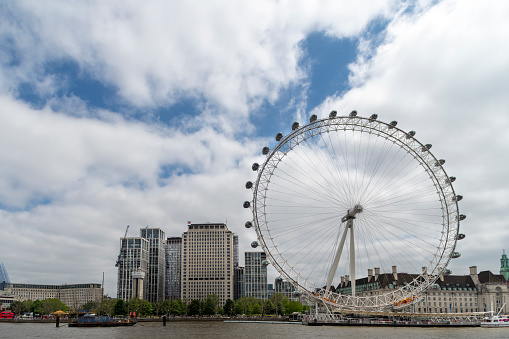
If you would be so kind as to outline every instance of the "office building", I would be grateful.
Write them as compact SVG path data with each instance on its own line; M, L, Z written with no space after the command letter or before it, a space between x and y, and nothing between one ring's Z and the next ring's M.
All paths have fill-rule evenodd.
M161 302L164 300L165 290L165 282L166 276L165 272L166 268L165 247L166 240L164 231L158 228L149 228L148 227L140 229L140 233L141 237L147 240L149 245L149 258L144 282L145 294L145 299L151 302Z
M194 224L188 223L188 231L183 233L182 238L182 261L181 296L184 302L188 302L194 299L205 300L208 295L217 295L222 306L227 299L233 299L234 293L234 234L228 230L226 224L217 223Z
M236 266L238 267L234 267L234 291L233 300L236 300L244 296L244 267L242 267Z
M166 243L166 276L165 299L170 300L176 300L181 299L181 283L182 249L182 237L168 237Z
M1 261L0 264L0 283L4 282L9 283L10 283L10 280L6 269L3 263Z
M281 277L275 279L275 288L274 292L285 296L291 301L299 301L300 297L300 295L296 295L294 286L290 283L286 281L285 282Z
M133 298L135 293L133 293L134 282L132 274L134 272L142 272L146 274L148 268L149 256L149 242L147 239L140 237L129 237L120 240L120 254L117 264L118 268L117 287L117 298L127 302ZM145 296L145 291L141 295ZM134 279L138 279L135 275Z
M101 284L90 283L82 284L47 285L39 284L9 283L2 282L4 283L0 283L0 289L10 294L14 295L16 300L24 301L25 300L42 300L52 298L57 298L72 309L79 309L79 307L91 301L99 301L102 299L103 291Z
M457 313L484 312L497 309L506 314L509 310L509 306L505 303L509 301L509 293L508 282L503 275L496 275L489 271L477 272L477 266L471 266L469 275L462 275L442 274L431 287L420 293L418 302L405 307L404 311L419 313ZM360 297L367 296L374 296L387 293L412 282L420 274L397 273L397 267L393 266L392 273L381 273L379 268L368 270L368 277L356 279L356 295ZM351 294L351 282L347 276L341 278L341 283L336 287L336 292L343 294ZM426 274L425 267L423 273Z
M245 252L244 282L244 296L251 296L265 301L268 297L267 274L267 265L264 265L264 261L266 264L266 256L265 252Z

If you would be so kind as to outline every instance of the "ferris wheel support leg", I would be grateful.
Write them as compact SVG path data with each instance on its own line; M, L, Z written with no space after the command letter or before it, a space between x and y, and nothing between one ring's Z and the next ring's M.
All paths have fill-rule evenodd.
M336 254L327 279L326 290L326 294L328 294L333 279L336 272L344 245L349 226L348 222L343 232Z
M348 222L349 227L350 231L350 274L351 286L352 290L351 294L354 298L356 290L355 268L355 253L354 238L354 234L353 221L351 218Z

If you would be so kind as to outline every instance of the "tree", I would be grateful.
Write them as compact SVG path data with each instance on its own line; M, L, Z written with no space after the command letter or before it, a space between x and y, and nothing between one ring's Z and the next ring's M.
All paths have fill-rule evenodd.
M61 301L59 299L53 298L48 298L50 299L46 299L41 302L41 306L42 314L49 314L55 312L59 310L64 311L69 311L69 307Z
M10 310L14 313L18 315L20 315L22 311L23 307L23 303L20 301L16 300L12 302L10 306Z
M40 300L35 300L31 306L31 307L30 311L34 313L34 315L37 314L42 314L42 301Z
M203 305L202 312L203 315L213 315L217 312L215 312L215 308L216 308L213 300L212 299L212 298L207 297L207 298Z
M250 314L253 315L257 315L261 314L261 309L260 305L261 304L256 303L252 304L252 305L250 309Z
M275 309L274 305L270 299L267 299L262 305L262 315L271 314L275 314Z
M186 305L183 301L179 299L180 300L172 300L172 302L170 304L170 314L173 315L182 315L186 314Z
M241 303L237 302L238 303L235 303L233 311L234 315L240 315L244 313L243 311L243 307Z
M227 299L223 308L224 314L229 316L233 316L234 314L234 309L235 305L233 301L231 299Z
M101 305L100 304L96 310L96 313L99 315L113 315L114 313L114 308L116 304L116 299L106 299Z
M200 313L200 301L195 299L196 300L192 300L190 304L188 305L187 314L190 316L199 315Z
M289 315L295 312L303 312L303 306L300 302L296 301L289 301L284 307L284 311L285 315Z
M139 315L142 308L142 300L141 300L137 298L133 298L129 301L128 306L130 312L134 312L138 315Z
M171 315L185 315L186 313L186 306L183 302L183 301L179 299L180 300L174 300L170 303L170 307L169 312Z
M279 315L284 313L284 307L288 302L289 298L280 293L276 293L269 298L272 302L274 305L276 315Z
M152 305L149 301L145 300L141 300L140 303L140 307L139 312L140 316L146 317L152 313Z
M160 313L163 315L165 315L169 313L170 308L170 304L169 300L164 300L161 304Z
M115 304L113 314L116 315L124 316L127 315L127 306L123 299L118 299Z

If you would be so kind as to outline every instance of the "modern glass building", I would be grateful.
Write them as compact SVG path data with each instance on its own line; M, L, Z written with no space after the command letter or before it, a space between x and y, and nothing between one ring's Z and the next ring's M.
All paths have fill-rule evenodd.
M0 264L0 283L4 282L9 283L10 283L10 280L6 269L3 263L1 261Z
M141 237L149 241L149 259L144 283L145 289L145 299L151 302L161 302L164 300L165 290L166 267L165 246L166 240L164 231L158 228L147 228L149 227L140 229Z
M242 267L236 266L238 267L234 267L234 291L233 300L236 300L244 296L244 267Z
M120 239L120 254L118 264L117 291L117 298L128 302L133 296L133 279L132 272L147 272L149 259L149 242L147 239L140 237L128 237L130 238Z
M204 224L188 224L188 231L183 233L182 238L182 278L181 295L184 302L190 301L194 299L205 300L208 295L217 295L222 306L227 299L233 299L234 293L234 234L228 230L226 224L220 223L218 224L206 223Z
M275 288L274 293L282 294L283 295L287 297L291 301L299 301L300 297L294 294L295 289L293 285L290 283L286 281L284 281L280 278L276 278L275 283Z
M182 255L181 257L182 249L182 237L169 237L166 241L166 277L165 298L168 300L176 300L181 299L181 265Z
M244 284L244 296L252 296L258 299L265 300L268 298L267 273L267 266L261 263L266 260L266 256L265 252L245 252Z

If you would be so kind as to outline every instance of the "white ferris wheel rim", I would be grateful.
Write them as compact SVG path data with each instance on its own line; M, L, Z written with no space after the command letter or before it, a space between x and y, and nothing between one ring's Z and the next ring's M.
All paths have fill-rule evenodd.
M432 154L427 146L419 142L414 136L415 132L405 132L394 125L377 120L376 117L366 118L355 116L331 116L329 118L317 119L302 127L294 126L292 133L281 139L272 150L263 149L267 156L263 164L259 165L258 174L253 190L252 210L253 214L253 220L259 243L267 255L267 258L283 278L291 283L295 288L303 293L317 298L330 305L342 308L359 309L377 308L392 305L394 301L416 296L423 290L431 286L445 269L454 252L458 238L460 217L457 198L450 180L442 165L443 163ZM410 283L394 289L387 293L371 296L356 296L330 292L301 274L286 257L272 237L271 230L271 222L267 220L267 199L271 196L269 187L273 176L278 171L278 167L287 156L298 145L326 133L337 133L345 131L356 133L366 133L388 140L410 154L428 175L430 180L437 191L441 206L442 214L442 234L433 257L429 262L423 263L426 268L426 273L422 272Z

